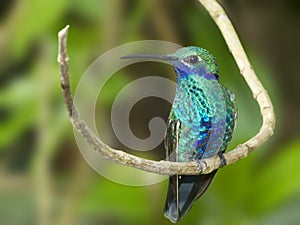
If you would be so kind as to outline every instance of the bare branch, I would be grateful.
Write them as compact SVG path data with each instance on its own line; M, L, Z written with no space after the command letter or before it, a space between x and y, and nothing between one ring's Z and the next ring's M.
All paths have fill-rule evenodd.
M181 162L157 161L149 160L132 155L120 150L113 149L102 142L87 126L80 116L73 104L73 100L71 94L69 80L68 64L67 45L67 37L69 26L67 26L59 32L59 47L58 62L60 66L60 80L64 99L69 116L73 126L98 153L103 157L114 161L117 163L146 171L163 175L184 174L188 175L205 174L209 173L216 169L221 168L224 164L224 158L226 159L227 165L235 162L242 158L244 158L252 151L267 140L273 133L275 125L275 117L272 104L266 91L256 76L252 68L235 31L230 21L221 6L214 0L199 0L201 4L205 7L219 27L228 46L242 74L250 88L256 101L258 102L263 119L263 123L259 132L252 138L246 142L238 146L234 149L224 154L223 157L217 156L201 160L197 163L193 162L179 163Z

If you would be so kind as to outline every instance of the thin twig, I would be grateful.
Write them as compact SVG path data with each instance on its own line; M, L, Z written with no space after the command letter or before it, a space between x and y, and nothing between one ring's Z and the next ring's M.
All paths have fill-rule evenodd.
M185 163L164 161L155 161L142 158L132 155L120 150L113 149L106 145L90 130L80 116L73 104L73 100L71 95L69 81L67 45L67 37L69 26L67 26L59 32L59 50L58 61L60 68L61 85L64 99L70 119L74 128L81 134L90 145L104 157L112 160L120 164L163 175L184 174L190 175L195 174L206 174L221 167L222 163L219 156L215 156L210 158L200 160L198 163L194 162L189 162ZM242 47L237 35L230 21L221 6L215 0L199 0L210 14L220 29L229 48L233 55L242 74L253 93L255 99L259 105L263 119L263 123L259 132L252 138L246 142L237 146L236 148L224 154L227 164L231 164L246 156L252 151L267 140L273 133L275 125L275 117L272 104L267 93L256 76Z

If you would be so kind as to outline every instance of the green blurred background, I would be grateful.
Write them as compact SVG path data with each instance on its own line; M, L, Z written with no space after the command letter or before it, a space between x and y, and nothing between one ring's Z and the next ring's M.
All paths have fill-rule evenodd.
M69 47L71 82L73 92L88 65L106 51L121 44L147 39L169 41L184 45L198 45L209 49L217 58L220 64L221 80L236 93L239 110L239 119L231 147L246 140L258 131L261 123L258 108L241 76L218 30L208 15L197 1L162 0L92 0L88 1L78 0L73 1L63 0L27 0L1 1L0 14L0 198L0 224L10 225L53 224L65 225L72 224L107 225L128 224L171 224L163 215L163 211L167 182L144 187L133 187L117 184L102 177L87 165L76 146L72 129L65 110L60 88L57 61L57 32L67 24L71 26L69 37ZM197 201L188 215L182 220L181 224L221 225L226 224L258 224L287 225L300 224L300 141L299 137L300 113L299 95L300 81L299 71L300 29L300 2L296 0L261 1L247 0L224 0L222 3L233 22L256 72L268 91L274 104L277 118L276 133L269 142L238 163L221 169L210 188L201 199ZM106 121L110 121L110 108L115 96L125 85L142 76L156 74L175 80L174 74L168 66L152 62L133 65L111 78L100 95L102 102L97 108L97 124L101 138L112 147L126 149L117 139ZM137 104L132 111L130 123L135 134L141 138L149 136L148 125L149 119L158 115L166 120L170 104L158 99L146 99ZM161 145L152 151L142 155L147 158L162 159L165 155Z

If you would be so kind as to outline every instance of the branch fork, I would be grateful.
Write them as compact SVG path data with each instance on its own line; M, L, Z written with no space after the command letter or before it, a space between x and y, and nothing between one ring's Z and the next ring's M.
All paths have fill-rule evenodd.
M219 3L215 0L198 0L203 5L219 28L240 70L241 74L244 78L252 92L254 98L258 103L263 121L262 125L258 133L252 138L226 153L197 161L198 162L185 162L155 161L142 158L129 154L121 150L113 149L101 141L89 128L78 112L73 104L73 100L70 88L68 64L69 58L67 52L67 37L69 29L69 24L58 33L58 61L60 68L60 80L64 101L67 109L68 115L74 128L78 131L100 156L112 160L117 163L138 169L162 175L170 175L179 174L192 175L207 174L226 165L232 164L239 160L248 156L248 154L269 139L273 134L275 126L275 115L272 103L266 91L257 77L240 42L235 30L227 15Z

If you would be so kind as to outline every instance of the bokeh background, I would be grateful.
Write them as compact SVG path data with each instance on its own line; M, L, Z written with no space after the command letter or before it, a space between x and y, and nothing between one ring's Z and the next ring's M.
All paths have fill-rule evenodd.
M141 187L125 186L103 178L87 165L76 146L72 128L66 114L60 88L57 62L57 32L67 24L71 26L69 37L69 48L71 83L73 92L88 65L107 50L128 42L151 39L169 41L184 45L198 45L209 49L217 58L220 65L221 81L236 93L239 110L239 119L231 147L246 140L258 131L261 123L258 108L238 70L218 30L208 15L197 1L164 0L104 0L76 1L60 0L31 0L1 1L0 15L0 224L13 225L40 224L78 225L171 224L163 215L163 211L167 182ZM223 0L222 3L233 22L254 68L270 95L275 107L277 122L275 136L247 158L220 170L208 191L197 201L188 215L182 220L181 224L223 225L228 224L294 225L300 223L300 141L299 137L300 115L299 93L300 83L299 69L300 31L300 3L296 0L261 1L247 0ZM100 94L101 102L97 106L97 125L101 138L112 147L124 149L137 155L117 140L109 124L111 106L116 95L124 86L139 77L155 74L174 80L174 74L169 66L151 62L132 65L113 76ZM148 124L153 115L166 119L171 104L159 99L146 98L134 106L129 122L133 131L140 139L149 135ZM142 155L147 158L160 159L164 158L163 144L153 150Z

